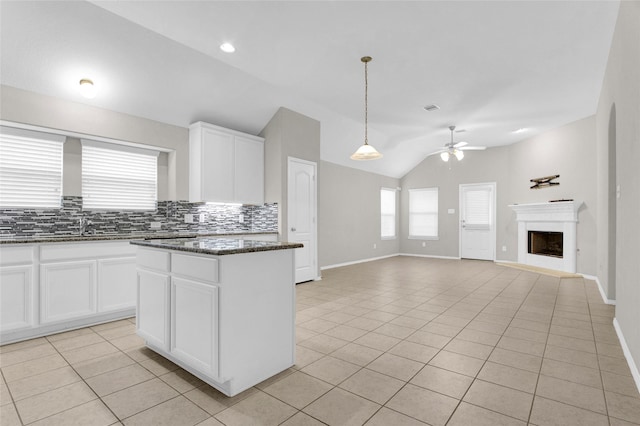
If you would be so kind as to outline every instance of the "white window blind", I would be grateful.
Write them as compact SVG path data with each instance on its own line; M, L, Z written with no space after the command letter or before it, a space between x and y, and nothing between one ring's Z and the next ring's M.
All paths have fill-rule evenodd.
M380 190L381 210L381 238L386 238L390 239L395 238L396 234L396 189L389 189L383 188Z
M0 130L0 208L60 208L62 191L63 145L65 140L64 136L25 130L2 126Z
M155 210L157 199L157 158L159 153L155 151L92 141L82 140L82 185L83 209L88 210Z
M474 229L489 229L491 224L491 209L490 205L491 197L491 188L479 188L477 189L467 189L463 192L464 196L464 218L466 227Z
M422 189L413 189L409 190L409 238L438 238L438 188L424 188Z

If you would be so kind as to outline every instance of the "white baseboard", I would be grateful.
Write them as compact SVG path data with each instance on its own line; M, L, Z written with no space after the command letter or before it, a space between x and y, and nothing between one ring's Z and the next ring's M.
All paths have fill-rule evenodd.
M636 364L632 356L623 334L619 324L616 317L613 321L614 327L623 350L624 355L628 364L633 378L635 382L637 388L640 393L640 373Z
M519 263L515 261L503 260L499 260L497 259L493 261L495 262L494 263L502 264L500 263L509 264L514 264Z
M416 257L431 258L442 259L455 260L459 260L462 258L458 257L445 256L429 255L420 254L404 253L398 253L399 256L407 256Z
M578 273L581 275L586 279L592 280L596 282L597 286L598 289L605 304L614 305L616 305L616 300L612 299L607 299L605 290L604 289L597 276L594 276L586 274Z
M362 259L354 261L347 262L336 264L324 266L320 267L320 271L330 269L362 263L389 258L391 257L395 257L400 255L399 253L395 253L393 254L388 255L372 258Z

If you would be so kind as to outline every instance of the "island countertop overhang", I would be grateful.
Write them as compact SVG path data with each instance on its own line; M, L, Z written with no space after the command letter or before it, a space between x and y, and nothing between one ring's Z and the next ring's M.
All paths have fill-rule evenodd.
M187 238L139 240L131 241L130 244L154 248L219 256L267 251L302 248L304 244L298 243L271 241L245 240L229 238L216 238L198 237L196 238Z

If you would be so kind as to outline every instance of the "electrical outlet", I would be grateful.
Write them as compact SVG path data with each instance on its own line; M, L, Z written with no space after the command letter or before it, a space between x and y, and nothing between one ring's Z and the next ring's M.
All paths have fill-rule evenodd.
M377 245L375 242L373 245L373 249L377 249Z
M243 214L239 214L238 221L240 223L244 223L244 216Z
M162 222L151 222L150 224L150 228L153 229L160 229L162 225Z
M187 223L194 223L194 215L192 214L185 214L184 217L184 222Z
M507 250L507 246L504 246L503 244L502 248L502 252L506 252Z
M205 213L201 213L198 215L198 219L200 223L206 222L205 221Z
M422 243L422 247L426 247L426 242L423 241Z

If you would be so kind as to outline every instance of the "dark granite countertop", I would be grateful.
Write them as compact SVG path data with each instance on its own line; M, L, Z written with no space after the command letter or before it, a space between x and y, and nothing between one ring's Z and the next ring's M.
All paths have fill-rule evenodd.
M264 235L266 234L277 235L277 232L246 232L199 233L159 233L137 234L123 234L85 235L41 236L5 237L0 236L0 244L37 243L77 242L96 241L138 240L155 239L195 238L200 237L228 237L236 235Z
M299 243L247 240L228 238L197 237L199 238L156 239L152 240L139 240L131 241L131 244L155 248L175 250L202 254L215 255L226 255L266 251L290 249L300 248L304 246Z

